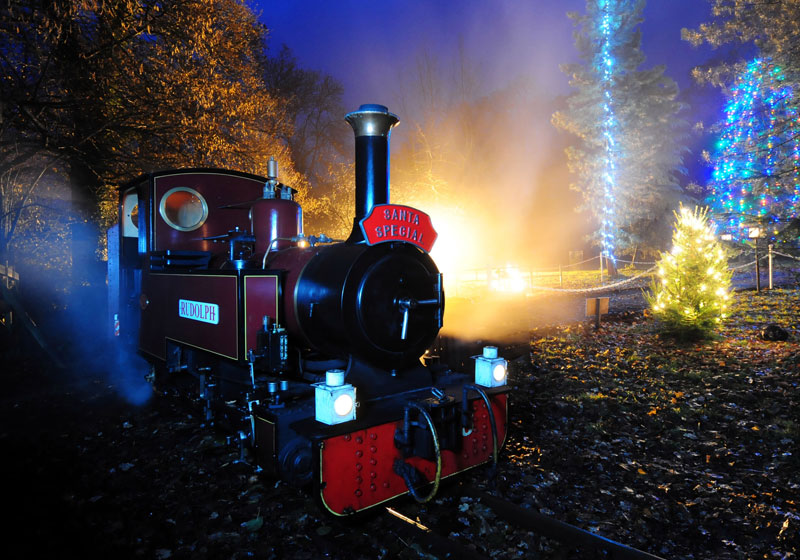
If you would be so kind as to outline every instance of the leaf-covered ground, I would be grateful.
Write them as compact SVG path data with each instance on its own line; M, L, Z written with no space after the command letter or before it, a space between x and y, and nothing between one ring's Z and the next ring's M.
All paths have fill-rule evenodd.
M501 461L495 490L514 501L665 558L709 559L797 558L800 547L800 321L800 290L778 290L766 293L738 292L735 311L717 340L684 345L659 337L641 311L629 311L596 331L584 325L534 329L530 357L512 364L511 434ZM67 378L24 360L4 363L0 403L0 447L3 451L2 477L9 487L5 503L15 517L3 527L11 535L3 549L16 559L72 554L102 558L433 558L429 553L402 537L380 519L364 518L344 530L326 517L296 488L256 475L237 461L238 455L221 434L202 427L196 411L179 401L156 397L137 407L120 400L112 383L97 373L81 371ZM398 504L402 512L493 558L583 558L580 552L562 551L557 544L503 523L475 499L461 497L450 484L430 505ZM774 322L789 330L789 342L767 342L758 338L761 327ZM471 473L471 481L485 487L486 468Z
M796 558L800 547L800 290L778 290L771 292L738 292L733 313L716 340L684 345L657 335L653 322L637 312L625 320L604 324L599 331L583 326L542 329L532 337L531 362L517 372L512 412L514 428L506 454L507 495L559 518L652 553L671 558ZM769 342L760 339L760 329L772 322L788 330L789 341Z

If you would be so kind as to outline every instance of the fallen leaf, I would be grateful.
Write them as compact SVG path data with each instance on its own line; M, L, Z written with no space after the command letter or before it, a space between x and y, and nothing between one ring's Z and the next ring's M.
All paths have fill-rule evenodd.
M255 518L243 523L242 522L242 526L249 532L256 532L261 529L264 523L263 517L259 515Z

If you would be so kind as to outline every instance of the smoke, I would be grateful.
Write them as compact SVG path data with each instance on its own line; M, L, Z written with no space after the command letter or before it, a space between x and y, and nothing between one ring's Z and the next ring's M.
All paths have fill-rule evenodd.
M568 181L549 182L543 173L556 160L566 172L561 139L549 122L559 95L568 93L568 79L558 66L575 58L568 11L583 9L584 0L567 0L559 3L473 0L458 4L430 2L385 2L368 4L354 0L337 3L305 2L302 19L291 7L254 3L256 9L263 8L262 18L271 30L273 45L288 44L306 66L328 72L344 85L346 107L354 109L363 103L381 103L397 114L402 122L392 133L392 150L395 154L421 130L427 134L464 104L483 108L471 116L473 132L482 147L478 154L456 153L467 161L440 152L459 143L445 137L433 146L438 157L451 159L451 164L462 166L466 180L456 186L465 195L480 199L483 208L505 205L503 220L486 218L489 233L494 232L508 244L530 246L531 242L517 243L525 234L516 227L544 219L536 215L540 190L551 189L568 192ZM475 219L483 219L482 214L466 208ZM409 202L399 198L393 183L393 199L399 202ZM399 174L393 167L393 178Z
M400 116L401 123L392 134L392 201L416 206L430 215L439 237L431 255L444 274L447 295L468 293L470 277L502 268L525 270L568 264L569 251L582 250L586 259L598 252L584 240L596 227L591 216L574 210L583 202L579 194L569 189L571 180L563 150L575 140L550 125L551 115L560 109L570 89L561 65L577 61L572 23L565 14L585 11L585 0L519 2L514 0L469 0L458 3L389 1L369 4L355 0L334 3L303 3L303 18L294 7L265 5L263 20L270 27L276 44L287 43L305 66L326 71L344 84L346 107L355 108L364 103L381 103ZM680 41L680 27L698 25L707 15L709 8L691 0L647 4L643 29L648 65L675 62L682 87L688 85L688 69L704 56ZM516 305L500 305L489 292L485 297L465 297L471 310L466 318L453 313L448 302L445 329L483 324L496 331L506 328L493 319L526 308L524 299ZM430 158L408 158L404 153L423 133ZM557 305L548 307L548 318L573 315Z
M271 31L273 45L288 44L305 66L327 72L344 84L346 106L354 109L364 102L385 104L402 119L392 136L392 152L397 153L420 131L439 131L439 123L465 103L483 109L470 119L481 147L472 154L460 148L453 154L442 153L462 140L458 131L432 145L435 153L464 168L463 177L448 177L462 200L456 209L448 200L444 218L465 217L491 248L475 247L472 253L481 253L481 259L462 256L462 267L484 258L498 265L513 260L551 266L565 261L568 250L592 250L583 237L597 227L590 216L573 211L583 201L568 188L571 180L562 149L575 140L555 130L549 121L571 89L560 66L577 61L573 24L566 13L585 11L585 0L519 2L515 0L470 0L458 3L388 1L373 4L355 0L332 3L308 1L292 4L252 2ZM696 26L708 18L708 6L689 0L647 4L642 30L647 67L668 62L668 72L686 88L690 82L687 71L708 55L680 40L680 28ZM394 181L403 171L393 166L393 200L413 204ZM426 211L441 201L424 199Z
M467 338L513 338L529 328L529 306L523 294L490 294L488 283L493 270L511 268L523 270L566 263L570 250L591 250L583 241L590 219L573 211L580 203L579 195L569 189L570 180L563 152L568 140L549 123L569 86L558 66L574 57L566 10L583 7L583 1L573 1L539 14L533 3L503 2L494 3L470 2L457 14L428 3L413 10L416 24L402 51L388 50L399 34L403 15L386 19L388 27L379 29L384 38L359 55L359 74L369 77L367 83L345 89L376 97L356 101L384 102L402 121L392 134L391 185L393 202L413 205L430 214L439 237L431 255L444 275L448 294L470 294L466 299L448 301L444 322L447 334ZM443 38L437 29L454 28L460 31ZM537 21L536 31L531 30L530 21Z
M153 393L153 389L150 383L144 379L149 372L149 365L142 357L131 351L120 348L114 353L115 365L108 373L108 379L114 389L128 402L134 405L142 405L148 402Z
M99 233L94 227L73 228L73 287L67 305L67 315L71 323L78 326L71 344L73 354L71 362L77 366L76 374L80 375L88 369L107 381L110 388L131 404L140 405L146 403L152 393L152 386L144 379L149 370L147 363L134 352L135 339L114 336L114 321L107 283L108 264L96 258Z
M109 316L106 280L106 263L99 260L97 255L99 232L93 225L65 214L53 219L63 221L60 226L52 222L50 229L62 228L66 230L62 243L51 245L42 242L36 230L23 231L22 245L39 247L38 251L25 254L25 258L19 260L20 286L20 302L26 313L35 324L35 331L39 341L25 329L22 335L31 340L30 346L34 351L27 359L61 367L48 367L53 376L68 376L70 383L79 388L86 388L98 382L108 386L129 402L136 405L144 404L152 393L152 388L144 378L149 369L145 361L114 338L112 321Z
M564 160L565 139L548 122L558 103L532 78L524 76L485 93L475 64L463 59L453 67L444 66L425 51L420 51L415 66L404 72L407 79L397 106L408 108L408 116L392 140L392 201L413 205L430 214L439 236L431 254L443 274L448 298L444 322L444 333L466 339L513 340L530 328L530 307L522 287L495 286L510 293L493 293L491 283L514 282L510 275L529 273L532 269L567 264L570 250L590 250L583 240L591 220L574 212L580 201L579 195L568 188L570 180Z
M579 195L569 189L570 180L564 155L567 139L549 123L568 89L567 79L558 66L575 58L567 10L583 8L583 2L575 0L544 9L534 3L502 2L468 2L457 13L430 5L415 7L413 18L421 23L402 51L384 52L384 48L368 49L363 58L368 67L359 71L373 79L358 90L375 90L377 97L399 115L401 122L392 135L392 201L415 205L430 214L441 237L433 255L446 277L489 266L555 266L566 261L570 250L590 250L584 241L590 219L573 211L581 203ZM387 19L382 46L393 45L406 14ZM418 144L413 169L404 153L414 142ZM425 150L431 150L430 163L418 161ZM435 31L444 28L458 31L444 36ZM430 185L428 194L421 194L427 181ZM409 181L418 183L409 189Z
M109 315L103 262L93 267L91 282L87 285L74 287L67 297L61 330L62 342L66 347L64 358L72 375L77 381L100 380L129 403L137 406L145 404L153 393L152 386L145 378L149 371L149 366L143 358L137 355L133 347L127 345L128 341L113 336L113 320Z

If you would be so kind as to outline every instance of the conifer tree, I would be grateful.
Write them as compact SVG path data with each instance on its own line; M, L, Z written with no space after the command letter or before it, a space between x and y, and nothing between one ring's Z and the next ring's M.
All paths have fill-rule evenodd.
M796 0L708 0L711 5L711 21L702 24L696 29L682 29L682 37L695 46L706 43L714 47L739 44L755 46L763 58L768 57L783 65L788 81L800 81L800 2ZM698 67L692 72L699 82L710 82L720 86L731 83L734 77L742 72L746 63L742 61L732 63L726 61L706 67Z
M731 272L727 269L727 259L723 249L716 239L714 227L708 223L708 210L695 208L693 212L682 206L676 216L672 251L663 253L658 263L658 280L653 283L650 293L646 297L654 316L660 320L664 332L682 339L695 339L707 337L718 327L727 314L730 291Z
M747 240L747 225L771 226L769 230L771 236L800 214L800 125L797 105L793 103L793 87L787 83L782 67L769 59L757 59L750 62L745 70L727 90L727 99L724 118L714 127L719 135L712 161L714 168L710 182L708 199L719 227L736 240Z
M570 85L577 90L568 97L566 109L553 115L553 124L579 137L580 143L567 149L570 170L577 176L573 188L583 193L586 208L594 212L600 227L594 238L608 257L639 247L651 250L661 248L668 237L672 213L684 195L677 178L683 173L682 155L685 150L681 143L686 125L680 115L684 106L677 100L678 88L674 81L664 75L664 66L640 70L645 58L640 48L641 36L639 29L645 0L587 0L585 15L569 13L576 25L575 40L582 63L563 66L563 71L571 76Z
M756 224L769 225L770 236L797 220L800 209L800 44L800 0L710 0L712 19L693 30L682 29L683 38L694 45L706 43L715 47L738 44L757 49L757 59L730 61L694 69L693 74L697 81L710 83L723 89L727 99L725 114L711 129L718 134L717 144L708 158L714 170L709 186L709 199L719 226L739 240L744 236L744 225Z

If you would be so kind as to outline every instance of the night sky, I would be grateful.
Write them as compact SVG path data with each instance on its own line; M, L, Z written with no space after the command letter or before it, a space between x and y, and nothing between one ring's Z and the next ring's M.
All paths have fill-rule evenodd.
M580 200L566 187L574 178L568 173L562 149L575 139L550 125L552 114L570 91L567 76L558 68L562 64L577 61L572 22L566 12L585 10L585 0L436 0L339 0L307 0L287 1L251 0L255 10L270 30L270 49L276 53L284 43L292 50L302 67L328 73L344 85L344 107L351 111L363 103L381 103L399 115L402 124L392 133L392 143L401 142L415 117L414 76L417 62L423 54L437 61L445 81L455 74L460 51L478 79L475 94L479 97L523 82L530 106L521 108L516 129L507 131L509 153L501 175L492 177L493 184L501 186L503 198L516 200L507 219L512 229L549 216L559 216L564 237L576 240L589 231L584 219L575 220L573 210ZM664 64L668 75L680 85L681 99L692 108L685 118L692 124L701 121L707 126L720 116L722 97L716 89L694 85L689 71L719 54L706 47L697 49L681 39L681 27L695 28L709 18L709 3L702 0L650 0L645 7L641 46L646 58L643 68ZM688 173L680 183L705 183L709 171L699 155L713 140L696 133L687 141L690 152L684 157Z
M470 60L477 64L486 91L503 86L521 75L534 77L544 90L555 95L569 93L567 77L559 71L559 64L576 60L572 34L572 23L565 14L570 11L584 12L585 0L441 0L437 1L407 0L317 0L279 1L257 0L252 3L271 31L271 45L276 50L282 44L288 45L305 67L324 71L336 77L345 87L345 101L349 108L364 102L378 102L392 106L404 75L421 49L426 49L446 60L454 61L461 42ZM696 49L680 39L681 27L694 27L708 19L709 4L701 0L650 0L645 7L642 46L647 59L645 66L665 64L668 74L685 90L691 86L689 69L709 59L711 51L707 48Z

